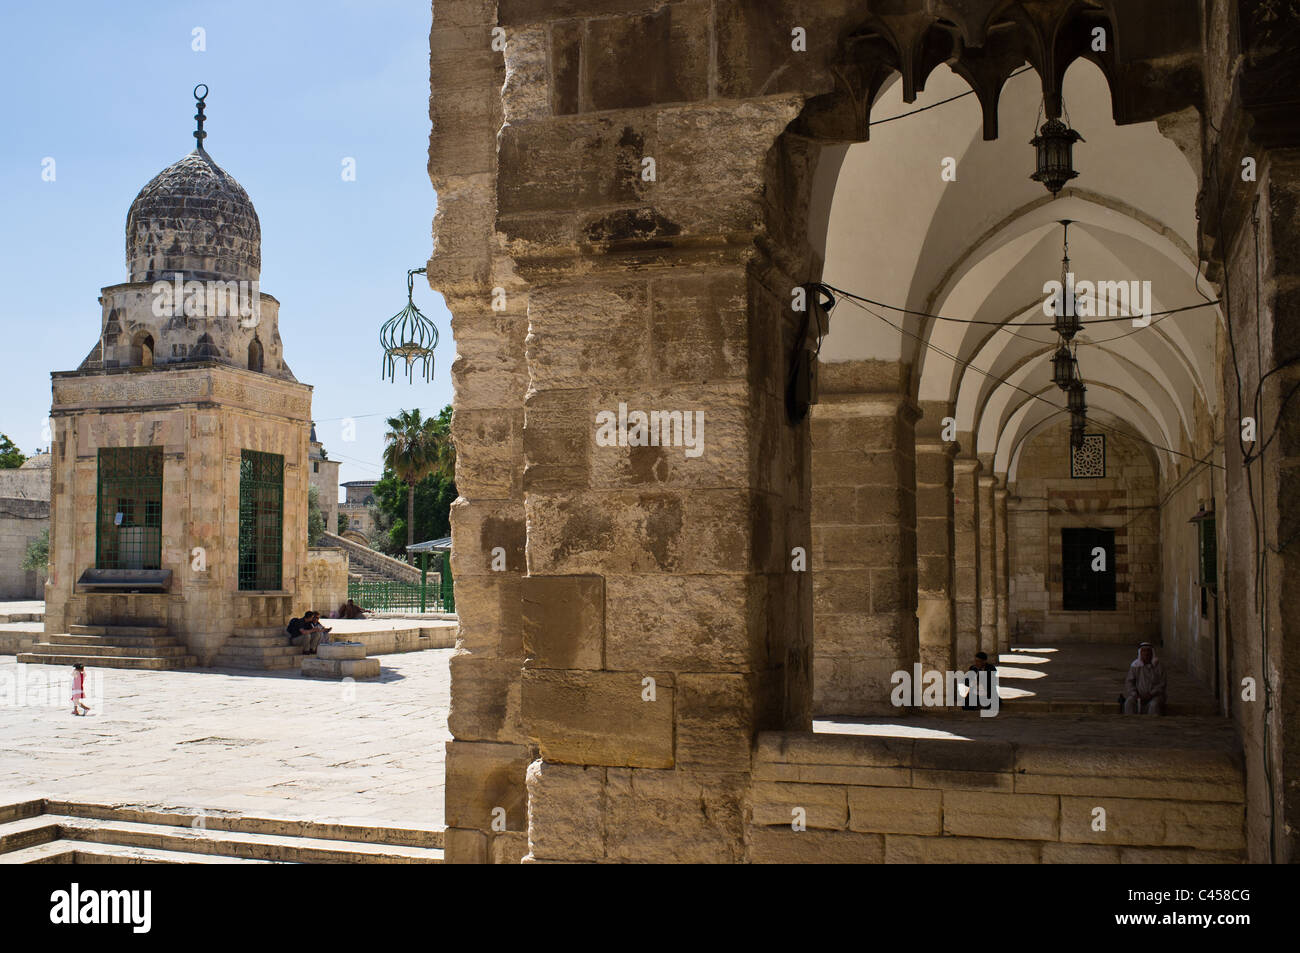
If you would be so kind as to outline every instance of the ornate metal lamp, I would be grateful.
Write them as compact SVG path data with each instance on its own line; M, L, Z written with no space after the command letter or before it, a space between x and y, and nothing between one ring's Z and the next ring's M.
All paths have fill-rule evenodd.
M380 341L385 353L383 377L395 381L395 362L397 358L404 358L409 381L413 381L414 362L421 361L425 382L432 381L434 369L434 350L438 342L438 332L436 326L413 305L413 275L426 273L425 267L407 271L408 305L381 326Z
M1060 220L1063 227L1063 256L1062 261L1060 306L1055 308L1053 324L1054 330L1067 342L1071 341L1082 327L1078 314L1077 300L1074 291L1073 281L1068 254L1068 225L1073 223L1069 220Z
M1071 383L1067 392L1067 406L1072 414L1086 415L1086 388L1080 380L1076 379Z
M1052 359L1053 373L1053 381L1062 391L1068 391L1071 385L1077 378L1077 362L1067 345L1062 344L1055 353Z
M1070 443L1072 450L1079 450L1083 448L1086 426L1086 417L1084 413L1071 411L1071 424Z
M1059 119L1049 119L1030 142L1036 149L1036 171L1031 175L1031 179L1040 182L1055 196L1067 182L1078 175L1072 164L1072 149L1075 142L1084 141L1081 135Z

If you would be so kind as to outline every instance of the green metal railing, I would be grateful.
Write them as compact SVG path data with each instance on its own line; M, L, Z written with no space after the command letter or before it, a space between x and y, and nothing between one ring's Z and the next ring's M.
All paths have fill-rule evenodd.
M349 580L347 596L365 610L382 612L401 611L418 611L443 612L443 602L436 588L419 584L391 581L373 581Z

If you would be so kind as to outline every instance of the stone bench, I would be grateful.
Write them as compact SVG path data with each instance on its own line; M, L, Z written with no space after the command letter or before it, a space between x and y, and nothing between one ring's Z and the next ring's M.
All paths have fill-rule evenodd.
M380 676L381 667L378 658L368 657L365 645L358 642L335 642L320 643L315 656L303 656L301 663L301 674L308 677L368 679Z

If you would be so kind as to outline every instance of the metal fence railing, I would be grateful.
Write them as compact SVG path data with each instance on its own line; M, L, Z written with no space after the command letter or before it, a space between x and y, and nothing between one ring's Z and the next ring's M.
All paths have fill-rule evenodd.
M422 586L421 584L390 581L349 580L347 596L363 609L376 612L411 611L443 612L443 602L437 585Z

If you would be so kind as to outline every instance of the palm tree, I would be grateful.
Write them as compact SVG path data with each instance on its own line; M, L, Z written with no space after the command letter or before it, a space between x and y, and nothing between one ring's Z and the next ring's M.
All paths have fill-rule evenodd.
M409 411L400 411L398 416L387 419L389 429L385 436L386 444L383 455L383 462L407 487L407 509L406 524L407 546L414 544L414 494L416 485L428 475L438 469L439 419L424 419L419 409Z
M434 455L436 462L436 472L440 473L448 483L454 483L455 477L456 452L451 432L451 427L453 412L452 407L449 405L441 411L436 419L436 447Z

